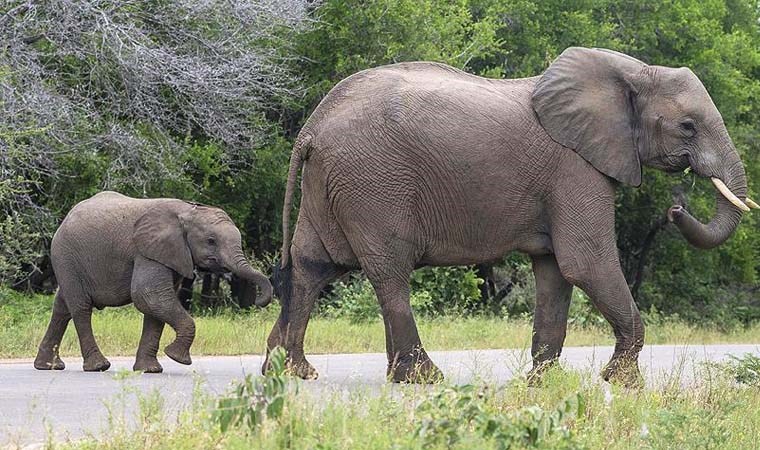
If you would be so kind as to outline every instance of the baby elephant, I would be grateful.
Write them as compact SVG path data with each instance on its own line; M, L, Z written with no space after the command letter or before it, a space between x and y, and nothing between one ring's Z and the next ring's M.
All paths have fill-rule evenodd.
M55 298L51 320L36 357L34 367L41 370L62 370L65 366L58 354L60 342L70 319L74 322L84 360L84 371L105 371L111 366L97 346L91 328L92 307L121 306L132 302L144 315L142 333L133 370L155 373L163 370L156 357L164 323L169 324L176 332L176 340L165 348L166 355L182 364L191 364L190 349L195 333L195 323L179 302L177 292L183 278L193 278L194 266L217 273L230 272L257 285L261 291L255 301L257 306L266 306L272 298L272 286L263 274L251 268L242 251L240 233L227 214L220 209L173 199L134 199L115 192L102 192L76 205L69 213L53 237L51 248L51 260L59 286Z

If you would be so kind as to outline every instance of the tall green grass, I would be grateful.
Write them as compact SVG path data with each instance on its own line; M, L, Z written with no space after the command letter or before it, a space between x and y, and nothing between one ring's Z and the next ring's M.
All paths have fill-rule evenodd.
M757 438L760 434L760 389L738 384L732 376L720 367L703 366L696 375L699 382L683 388L680 380L647 390L629 390L598 383L587 373L556 368L548 371L541 388L530 388L524 379L516 379L504 385L440 385L431 387L389 385L378 394L358 391L347 393L311 393L306 389L274 388L253 399L239 386L219 400L197 392L194 403L181 412L177 420L166 418L160 396L154 392L143 397L135 420L113 422L107 434L60 447L83 449L182 449L193 448L242 449L246 448L361 449L504 449L512 448L575 449L674 449L705 448L742 449L757 448ZM241 417L266 407L282 396L285 403L272 414L259 415L256 421L220 421L220 410L239 400Z
M522 317L506 319L493 316L418 318L419 332L428 350L505 348L521 348L530 346L532 327L529 318ZM270 307L264 310L240 311L225 311L196 317L197 335L192 350L194 355L230 355L263 353L267 335L275 322L278 307ZM52 296L24 296L0 290L0 358L28 358L36 355L36 349L46 329L50 316ZM306 337L305 348L308 353L384 352L384 332L380 316L363 322L346 318L317 316L311 320ZM683 322L657 318L647 325L646 341L652 344L677 343L699 344L760 342L760 325L728 330L692 326ZM142 315L131 305L120 308L111 308L93 312L93 326L96 339L106 356L134 355L141 333ZM571 323L565 344L569 346L610 345L614 343L612 332L605 324L592 323L580 324ZM63 356L79 355L78 340L72 323L69 327L62 343L61 352ZM167 326L162 341L162 348L174 339L174 332Z

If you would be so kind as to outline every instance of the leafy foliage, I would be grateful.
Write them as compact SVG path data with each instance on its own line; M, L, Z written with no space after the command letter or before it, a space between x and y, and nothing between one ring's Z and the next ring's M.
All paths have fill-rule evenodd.
M565 399L553 410L546 410L538 406L529 406L507 413L494 412L485 405L494 394L491 390L470 385L447 387L432 395L417 406L418 424L414 434L428 446L439 444L449 448L458 443L463 436L472 433L493 440L501 449L536 447L546 443L548 438L558 435L565 445L572 444L572 436L565 425L567 421L580 418L585 414L585 400L582 394L576 393ZM554 441L555 446L559 443Z
M450 267L433 267L421 269L413 272L411 278L412 299L413 303L417 302L418 310L425 314L436 315L473 312L477 310L481 302L479 285L483 283L472 268L461 266L454 266ZM424 297L419 295L423 292L428 294Z
M747 353L741 357L730 355L730 360L723 364L723 368L739 383L757 387L760 387L760 357L751 353Z
M286 373L286 352L282 347L277 347L270 352L269 359L270 364L269 369L263 377L254 377L249 374L233 388L231 393L218 399L216 407L213 412L213 419L219 426L222 432L226 432L230 427L244 426L253 432L266 418L275 419L282 416L288 391L288 384L289 378Z

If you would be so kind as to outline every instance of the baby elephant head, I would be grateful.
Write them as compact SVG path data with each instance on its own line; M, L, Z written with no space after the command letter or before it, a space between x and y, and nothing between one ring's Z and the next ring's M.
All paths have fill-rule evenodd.
M194 266L217 273L230 272L244 280L255 283L261 289L254 303L261 308L270 302L272 295L272 287L266 276L252 268L243 254L241 236L239 231L227 214L221 209L174 200L167 200L148 209L135 223L134 240L138 252L146 258L159 262L175 271L185 278L192 278Z

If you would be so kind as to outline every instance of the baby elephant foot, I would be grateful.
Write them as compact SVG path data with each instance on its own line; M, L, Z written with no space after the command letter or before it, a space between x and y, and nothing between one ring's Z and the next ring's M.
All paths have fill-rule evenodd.
M188 365L192 364L191 355L190 357L189 348L175 341L165 348L165 354L175 361L179 363L184 365Z
M56 352L39 350L34 362L34 368L38 370L61 370L65 369L65 363L61 360Z
M429 384L439 383L443 381L444 377L441 371L430 359L423 349L417 349L404 358L397 358L393 361L389 361L387 372L387 376L389 380L395 383L406 383Z
M145 357L143 358L137 358L135 363L132 370L147 373L162 373L163 368L156 358Z
M109 369L111 364L103 355L96 355L85 359L83 365L83 370L86 372L100 372L105 371Z

